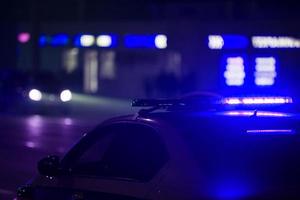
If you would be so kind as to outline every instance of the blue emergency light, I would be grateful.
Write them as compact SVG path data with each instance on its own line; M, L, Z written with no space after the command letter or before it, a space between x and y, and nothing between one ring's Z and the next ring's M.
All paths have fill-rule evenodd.
M291 129L259 129L257 130L246 130L247 134L252 134L257 135L255 134L263 135L261 134L266 135L288 135L295 134L295 131Z
M293 103L293 99L290 97L284 97L275 96L271 97L229 97L223 98L222 103L228 105L257 105L261 104L266 105L271 104L269 105L276 104L289 104Z

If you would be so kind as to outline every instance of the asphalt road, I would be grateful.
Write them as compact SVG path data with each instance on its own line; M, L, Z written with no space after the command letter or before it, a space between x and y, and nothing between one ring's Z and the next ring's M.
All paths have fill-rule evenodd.
M79 119L64 117L49 117L34 115L30 116L0 116L0 157L1 155L0 164L0 195L1 199L5 197L13 195L17 187L22 184L35 175L36 171L36 164L39 159L49 154L54 154L62 156L81 136L84 133L88 131L98 123L96 121Z
M62 156L84 133L90 130L105 119L116 115L132 113L128 102L115 101L108 99L101 99L101 102L96 99L86 99L84 96L84 101L73 104L74 112L69 116L49 115L45 116L39 115L30 115L0 114L0 200L5 199L12 199L15 195L16 188L27 181L37 173L36 166L37 161L50 154Z

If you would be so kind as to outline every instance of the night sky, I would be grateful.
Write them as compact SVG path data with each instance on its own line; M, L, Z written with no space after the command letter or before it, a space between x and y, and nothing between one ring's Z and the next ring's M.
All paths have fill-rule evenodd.
M0 11L1 21L30 21L37 16L40 21L94 21L117 20L153 20L164 19L168 20L177 19L217 20L261 20L259 19L275 20L300 19L300 14L299 10L300 6L300 1L268 1L250 0L246 1L238 0L186 0L182 1L178 0L100 0L45 0L41 1L35 0L10 0L12 1L1 2Z

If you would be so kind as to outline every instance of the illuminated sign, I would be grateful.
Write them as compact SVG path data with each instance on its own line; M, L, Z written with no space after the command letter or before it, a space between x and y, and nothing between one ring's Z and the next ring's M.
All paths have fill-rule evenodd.
M279 36L281 37L269 36L253 36L252 39L252 44L254 48L300 48L300 39L298 39L293 37Z

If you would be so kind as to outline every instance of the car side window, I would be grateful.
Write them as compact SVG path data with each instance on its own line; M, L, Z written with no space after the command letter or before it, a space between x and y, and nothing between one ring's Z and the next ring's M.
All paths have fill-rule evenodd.
M168 159L168 155L165 147L158 133L150 127L142 125L132 124L127 124L123 123L108 128L103 132L99 133L99 137L94 140L88 148L77 157L72 167L73 173L80 175L94 176L98 176L106 178L114 178L127 179L137 181L149 181L161 169Z

